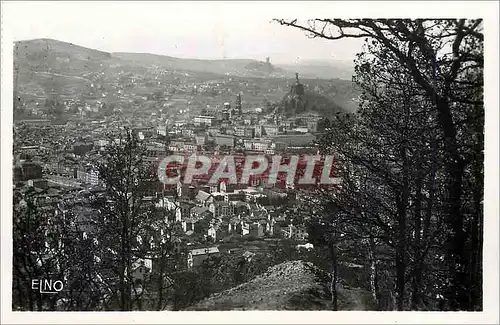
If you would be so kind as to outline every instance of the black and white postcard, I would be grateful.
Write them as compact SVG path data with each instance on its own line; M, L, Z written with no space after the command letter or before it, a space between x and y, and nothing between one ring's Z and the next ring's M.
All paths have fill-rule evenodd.
M498 322L498 3L492 2L135 2L2 2L2 175L2 323L164 322L177 323L343 323Z

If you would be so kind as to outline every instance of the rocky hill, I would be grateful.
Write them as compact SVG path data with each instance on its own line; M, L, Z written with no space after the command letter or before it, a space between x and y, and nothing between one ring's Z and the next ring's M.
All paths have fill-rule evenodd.
M328 288L328 278L326 274L310 263L300 261L291 261L276 265L268 269L267 272L246 283L213 295L186 309L195 311L216 310L330 310L330 294ZM340 288L339 308L343 310L367 310L370 305L368 292L358 289L352 289Z
M277 68L272 64L270 62L268 57L265 62L259 61L255 61L248 63L244 68L248 70L261 75L263 76L268 75L277 75L285 77L286 76L291 74L289 73L288 73L282 69L278 68Z
M286 116L293 116L307 112L316 112L323 116L330 117L334 115L338 112L348 112L349 110L344 106L340 105L330 98L316 93L312 91L307 91L300 97L295 97L288 94L282 99L281 107Z

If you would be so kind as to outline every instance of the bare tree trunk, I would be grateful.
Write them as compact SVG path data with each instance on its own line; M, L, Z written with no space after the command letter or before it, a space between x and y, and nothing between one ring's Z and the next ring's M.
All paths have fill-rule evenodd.
M375 242L372 236L369 239L368 252L370 264L370 285L371 293L375 303L377 311L381 309L380 302L380 295L379 288L377 258L375 249Z
M474 167L475 189L473 192L473 212L470 231L471 233L471 248L470 246L471 253L469 273L471 290L471 303L475 311L476 310L482 310L482 259L483 219L482 198L483 200L482 177L481 167L479 164Z
M160 262L160 267L158 281L158 295L157 310L162 310L163 306L163 302L164 298L163 296L164 286L164 265L163 256L161 256L162 260Z
M462 201L462 191L464 171L464 162L458 150L456 128L448 101L442 97L437 97L436 102L438 112L438 116L444 137L444 149L447 160L446 166L447 178L446 190L447 194L446 205L446 222L449 234L446 242L447 252L447 259L451 282L450 286L445 295L450 304L451 310L470 310L471 306L467 295L468 290L466 281L467 267L466 263L467 259L467 254L465 244L467 236L463 228L464 220L461 207Z
M406 227L405 216L400 217L398 239L398 243L396 249L396 279L397 301L397 310L400 311L404 310L405 292L405 285L406 281L405 276L406 269L405 256L405 249L406 245L404 237L406 233Z
M414 262L414 268L412 280L411 310L418 310L421 300L420 290L421 290L422 271L424 259L422 246L421 242L422 236L422 183L423 181L420 172L416 182L415 214L414 256L416 260ZM419 173L420 171L420 165L418 169Z
M120 273L120 307L122 311L129 311L130 309L131 291L129 278L130 274L130 250L128 240L128 235L127 226L128 225L124 225L122 230L122 243ZM124 224L128 222L124 221Z
M338 261L336 248L334 243L330 244L330 248L332 259L332 272L331 277L330 288L332 296L331 300L332 304L332 309L335 311L339 310L338 309L338 294L337 290L338 274Z
M397 301L397 310L400 311L404 310L405 294L405 288L406 280L405 276L406 270L406 263L405 256L407 247L406 242L407 207L409 198L409 164L407 154L408 141L405 134L403 142L404 141L400 149L400 153L403 166L402 169L402 184L401 193L399 193L397 201L398 217L398 229L396 249L396 279ZM408 107L405 107L406 111L408 112ZM407 119L408 115L404 117Z

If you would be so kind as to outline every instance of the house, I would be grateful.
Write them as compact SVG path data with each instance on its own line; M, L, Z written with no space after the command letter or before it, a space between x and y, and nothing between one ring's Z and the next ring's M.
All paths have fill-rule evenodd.
M301 226L295 226L291 224L287 227L281 229L282 232L285 238L292 238L296 240L300 240L301 241L307 239L308 235L307 231L306 231L305 227Z
M208 142L208 138L206 134L197 134L195 137L195 141L197 145L204 145Z
M196 194L195 201L196 201L203 206L208 206L215 201L214 200L213 194L212 196L211 193L210 193L200 190L197 195Z
M157 126L156 130L157 134L157 135L166 136L167 136L167 132L168 133L166 125L162 125L164 126Z
M28 180L27 184L28 186L33 187L40 189L48 189L48 181L45 179L30 179L32 180Z
M83 155L87 153L93 149L93 143L84 143L78 142L74 144L73 145L73 152L78 155Z
M181 134L183 137L187 137L190 138L194 137L194 133L195 134L193 129L188 128L184 128L181 130Z
M187 141L183 143L183 150L185 151L192 152L197 150L197 146L198 146L195 142Z
M275 125L274 125L268 124L270 125L266 125L262 126L264 127L265 134L269 136L273 136L278 134L280 130L279 126Z
M165 208L167 211L166 216L170 216L173 213L175 217L175 221L181 221L182 219L182 211L177 202L175 202L169 198L165 197L155 204L157 208Z
M305 243L307 244L302 244L296 245L296 249L300 251L302 249L306 249L304 250L310 251L314 249L314 245L310 243Z
M295 126L295 122L292 120L289 120L282 122L282 124L285 128L286 130L290 130L294 128Z
M208 127L207 130L208 134L212 136L217 136L215 135L221 134L220 129L218 126L216 127Z
M287 144L285 142L277 141L273 141L271 145L271 149L272 148L278 151L283 151L287 149Z
M255 135L255 130L253 127L243 126L237 126L235 129L234 134L235 136L249 138L253 138Z
M304 240L308 238L308 234L306 228L302 226L298 226L294 234L296 240Z
M163 158L167 155L167 149L165 145L160 143L148 143L146 146L146 155L144 159L149 162L154 162L159 160Z
M221 221L223 220L218 220L214 219L215 222L212 223L209 228L207 234L209 236L215 241L219 240L227 236L228 234L228 226L229 222Z
M237 201L233 203L234 205L234 213L238 215L244 214L248 214L249 212L249 208L248 203L243 202L239 201Z
M198 116L194 118L194 125L197 126L201 126L203 125L208 126L213 126L211 125L215 124L215 117L211 116Z
M244 235L249 235L250 231L250 222L247 220L243 220L239 223L241 224L241 235L246 236Z
M246 262L250 262L252 259L256 254L252 252L248 251L245 251L242 255Z
M170 141L168 148L171 151L180 151L184 150L184 146L185 140L181 139L174 139Z
M250 213L250 219L254 221L265 220L270 220L270 214L261 206L257 204L248 204L249 209Z
M188 253L187 260L187 264L188 268L198 267L198 266L202 265L203 261L207 259L212 256L216 256L220 254L219 250L217 246L212 247L202 248L190 250Z
M212 215L208 207L204 207L196 206L190 209L190 217L195 218L203 218L207 216Z
M249 225L249 236L256 237L263 237L264 235L264 229L261 223L256 222Z
M265 133L264 130L263 126L261 125L255 125L254 128L254 136L256 137L260 137Z
M131 270L131 276L134 282L137 283L143 283L150 275L152 268L152 260L150 259L138 259L132 263Z
M234 216L227 220L227 229L228 234L242 234L242 226L241 217L239 216Z
M272 234L278 235L282 234L282 231L283 229L280 223L279 222L275 222L272 225ZM272 220L274 221L274 219Z
M271 144L271 140L267 139L252 139L250 140L245 140L244 142L245 148L247 148L250 150L263 151L269 148Z
M181 201L178 205L179 210L180 208L181 220L185 220L183 219L188 218L191 216L191 209L195 206L194 203L187 201Z
M99 184L99 173L97 169L89 168L82 169L74 168L73 177L77 179L83 183L94 185L94 186Z
M312 120L306 121L308 131L313 133L317 131L318 129L319 119L315 119L317 120Z
M235 143L235 139L234 136L230 135L226 135L218 134L220 135L215 135L215 141L217 145L222 146L234 147Z
M233 215L234 213L234 205L226 202L216 201L218 202L214 202L209 205L209 209L212 213L215 219L216 218L220 218L218 217Z
M19 181L24 181L32 179L41 179L42 177L42 166L39 164L32 162L25 161L27 162L21 162L20 166L16 166L17 170L14 171L14 173L16 181L21 180Z
M228 197L226 193L222 192L213 191L211 193L214 199L214 202L228 202Z
M303 134L304 133L294 134L289 134L291 133L284 135L276 135L272 136L273 141L275 142L279 142L283 143L288 147L297 147L306 146L316 139L316 136L313 135L309 133Z
M185 233L193 233L195 229L195 225L197 221L198 222L200 218L196 217L189 217L187 218L182 220L182 224L183 230Z

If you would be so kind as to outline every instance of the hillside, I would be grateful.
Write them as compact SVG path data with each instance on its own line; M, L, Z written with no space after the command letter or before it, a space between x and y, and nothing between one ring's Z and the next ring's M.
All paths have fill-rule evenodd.
M110 53L87 48L69 43L50 39L37 39L16 42L14 48L14 89L27 101L34 103L52 97L68 99L95 100L106 97L109 102L120 88L132 96L165 90L171 85L186 85L204 81L222 80L231 87L239 87L238 91L242 92L247 103L257 106L269 101L279 101L288 89L290 79L296 72L281 69L268 61L261 61L246 59L211 60L187 59L144 53ZM339 79L324 80L315 78L305 79L310 91L305 97L306 105L322 114L328 115L342 108L351 112L354 103L351 99L357 97L353 92L351 82ZM233 97L227 95L221 100L228 100Z
M329 117L334 115L338 112L350 112L345 106L340 105L332 99L312 91L305 91L304 95L300 98L294 98L289 94L285 95L281 104L281 108L286 116L292 116L303 113L308 112L316 112L323 116Z
M311 263L300 261L290 261L270 267L267 272L246 283L213 295L186 309L194 311L215 310L323 310L330 310L330 295L328 289L328 277ZM359 289L340 289L339 296L339 310L369 310L369 294Z
M50 39L37 39L33 40L16 42L14 46L14 87L21 93L41 98L45 98L51 94L57 94L63 97L72 95L90 86L92 82L89 76L105 71L113 60L110 53L95 50L68 43Z
M91 71L99 70L102 63L112 59L112 57L110 53L87 48L69 43L64 42L51 39L37 39L33 40L16 42L14 46L14 61L15 65L19 70L19 72L25 72L29 70L48 72L63 72L68 74L79 73L86 70Z
M133 62L137 64L142 64L155 65L166 69L185 70L196 72L203 72L224 75L244 76L253 77L282 77L281 70L273 68L269 70L263 68L261 62L255 60L247 59L206 60L196 59L177 58L163 55L141 53L125 53L119 52L117 53L112 53L113 57L129 62Z
M41 71L69 75L73 75L104 71L110 67L125 66L131 67L138 66L145 68L152 65L158 66L168 69L212 73L222 75L230 75L246 77L271 77L286 78L293 77L296 71L307 78L317 78L330 79L337 78L350 80L349 70L334 66L320 66L309 63L302 65L275 65L251 59L238 59L210 60L179 58L163 55L144 53L130 53L120 52L110 53L92 49L65 42L52 39L35 39L15 42L14 51L14 60L20 74L36 71Z

